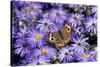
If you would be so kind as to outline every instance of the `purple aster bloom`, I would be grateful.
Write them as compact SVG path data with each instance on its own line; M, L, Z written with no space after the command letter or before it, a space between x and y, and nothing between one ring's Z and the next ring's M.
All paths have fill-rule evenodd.
M37 17L41 10L41 5L33 2L27 2L27 5L22 8L21 9L21 10L16 9L15 12L16 13L18 18L21 20L25 20L29 22L29 21L34 22L36 18L36 15ZM31 18L30 19L30 17L31 17Z
M69 21L74 29L75 27L76 29L77 25L81 25L83 23L81 22L83 19L83 15L82 14L74 13L76 14L71 14L71 15L68 20L68 23Z
M17 38L16 44L14 46L15 50L15 54L17 54L21 56L21 57L26 55L30 53L30 46L29 45L24 38L19 38L18 40Z
M80 37L76 36L78 37L72 38L73 44L71 44L72 46L73 51L74 50L76 54L81 54L85 51L83 50L87 50L87 48L86 47L90 45L86 42L89 38L87 37L85 38L81 35Z
M29 8L30 6L31 14L37 16L40 12L41 14L41 8L42 8L41 4L34 2L29 2L27 3L28 5Z
M16 17L20 22L22 20L29 21L29 19L30 15L28 11L26 11L23 9L20 10L16 9L14 11L16 14L17 16ZM35 19L37 17L32 17Z
M75 34L80 36L81 35L84 33L84 28L79 26L75 28L73 33L75 33L72 35L76 35Z
M46 33L57 31L56 25L53 23L52 22L50 19L46 18L43 19L39 20L41 21L37 21L40 22L37 26L36 28L40 30L41 32Z
M42 15L43 18L50 18L50 11L45 11Z
M49 60L42 56L43 57L40 57L32 59L28 65L41 65L48 64L50 60Z
M29 13L31 12L26 11L23 9L20 10L16 9L15 8L16 17L14 18L18 18L16 19L20 22L18 23L23 22L23 23L24 24L28 23L29 25L30 22L34 22L36 18L36 16L33 16ZM26 21L24 22L22 21Z
M55 23L61 25L63 24L66 19L67 21L67 14L63 9L59 8L57 9L52 9L50 15L51 20Z
M58 58L60 61L61 63L63 60L64 64L65 62L69 62L73 60L73 54L74 54L72 50L71 52L71 49L67 47L64 47L60 49L58 54Z
M21 27L19 28L19 32L17 32L17 37L21 38L25 37L26 34L28 34L28 30L27 30L26 26Z
M78 55L81 57L78 58L80 62L88 62L95 61L97 60L93 57L97 57L94 55L96 55L96 51L88 51L84 52L82 55Z
M40 46L44 45L45 41L45 37L44 39L45 35L44 34L37 31L37 30L34 29L29 32L29 37L27 39L28 43L33 47L42 47Z
M95 18L89 17L86 23L85 22L86 31L90 33L91 34L96 34L97 32L97 19Z
M25 4L26 2L26 1L14 0L12 2L13 7L12 5L13 9L23 7L23 6L27 4Z
M95 6L91 8L91 12L93 13L97 13L97 7Z
M53 48L46 46L44 46L38 49L35 49L34 52L33 56L34 55L36 57L42 57L42 56L46 58L46 59L50 59L54 56L56 55L56 50Z
M12 36L13 38L17 38L24 37L27 32L27 27L22 23L24 22L20 22L18 23L19 27L18 29L16 24L15 26L16 22L13 22L12 31Z
M97 18L97 6L93 6L92 8L91 6L91 12L94 17Z

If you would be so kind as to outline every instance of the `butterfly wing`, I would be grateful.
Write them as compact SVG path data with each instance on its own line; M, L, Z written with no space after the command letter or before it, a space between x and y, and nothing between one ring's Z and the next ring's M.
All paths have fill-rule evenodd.
M63 42L67 44L70 40L70 36L71 28L69 25L65 24L65 26L60 29L62 30L60 30L62 34L63 38Z

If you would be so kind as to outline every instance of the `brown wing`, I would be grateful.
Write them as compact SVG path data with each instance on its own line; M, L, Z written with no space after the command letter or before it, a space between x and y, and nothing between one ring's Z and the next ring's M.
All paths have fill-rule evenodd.
M55 43L56 39L54 34L55 32L51 33L47 36L47 41L51 43Z
M57 48L60 47L64 46L64 44L61 33L62 32L58 31L55 37L56 39L55 44Z
M68 24L64 24L66 25L60 29L62 30L60 30L62 33L64 43L66 43L67 44L70 40L70 36L71 28Z
M54 32L48 35L47 37L47 41L51 43L54 43L57 48L60 47L64 46L64 43L61 37L61 36L58 31L56 32Z

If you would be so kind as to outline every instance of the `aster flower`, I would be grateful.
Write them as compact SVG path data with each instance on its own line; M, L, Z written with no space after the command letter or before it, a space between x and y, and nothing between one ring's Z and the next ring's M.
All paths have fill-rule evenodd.
M91 34L96 34L97 32L97 22L96 18L89 17L86 23L85 22L86 31L90 33Z
M50 18L50 11L45 11L42 15L43 18Z
M72 50L68 47L64 47L60 49L58 55L58 60L59 58L60 62L65 62L63 63L68 62L69 62L73 60L73 53L74 55L73 51L70 51Z
M79 26L75 28L73 33L75 34L73 35L79 35L79 36L83 34L84 32L84 28Z
M22 9L20 10L19 11L17 7L15 10L14 8L14 11L16 15L16 17L19 21L24 20L28 20L29 16L29 14L25 12L26 11Z
M37 30L34 29L29 32L29 37L27 39L28 43L33 47L40 47L45 44L45 36L44 38L45 35L44 34L37 31Z
M17 25L17 22L13 22L12 31L12 37L15 38L20 38L25 36L28 32L27 28L24 23L20 21L20 23L19 21ZM17 28L18 27L20 28Z
M80 37L78 36L77 36L74 38L72 38L73 42L74 43L70 45L72 45L72 49L74 50L76 54L80 54L85 53L83 52L88 49L87 48L89 45L86 41L90 38L86 37L86 38L81 35Z
M37 15L38 17L38 13L39 14L41 9L41 5L33 2L27 2L27 5L22 8L20 9L22 10L15 9L15 12L17 16L20 20L25 20L29 22L34 22L36 18Z
M26 34L28 34L28 30L27 30L26 26L21 27L19 28L19 32L17 32L17 37L21 38L26 37Z
M50 59L48 59L43 56L36 56L38 57L34 56L34 52L35 49L39 49L37 48L35 48L34 50L32 48L31 50L29 54L28 54L23 58L26 58L21 61L23 64L30 65L39 65L48 64L50 61Z
M52 9L50 15L51 20L55 23L61 25L63 24L66 19L67 21L67 13L61 8L57 8L59 9Z
M17 38L16 44L14 46L15 50L15 54L17 54L21 56L22 57L30 53L30 46L29 45L24 38L19 38L18 40Z
M78 58L80 62L88 62L95 61L97 60L93 57L95 56L96 58L95 54L96 56L96 51L88 51L84 52L81 56L80 54L80 57Z
M42 19L38 22L40 22L37 26L36 28L40 30L41 32L46 33L52 32L56 31L56 25L53 23L52 22L50 19L46 18Z
M93 17L97 18L97 8L98 7L95 6L91 7L91 13L93 16Z
M26 5L26 1L23 1L13 0L12 3L13 6L12 7L13 9L18 8L20 8Z
M33 16L37 16L41 11L41 7L42 9L41 4L33 2L28 2L27 5L28 3L28 7L30 7L31 13Z
M37 57L42 57L42 56L46 58L47 59L51 59L55 54L56 56L56 50L53 48L46 46L44 46L38 49L35 49L34 52L34 56Z
M97 13L97 7L95 6L93 7L91 7L91 12L93 13Z
M42 56L43 57L34 58L33 61L32 59L28 65L41 65L48 64L50 60L47 59Z
M76 14L71 14L71 15L68 20L68 22L70 22L73 28L76 28L77 26L82 24L81 20L82 21L84 19L82 14L74 13Z

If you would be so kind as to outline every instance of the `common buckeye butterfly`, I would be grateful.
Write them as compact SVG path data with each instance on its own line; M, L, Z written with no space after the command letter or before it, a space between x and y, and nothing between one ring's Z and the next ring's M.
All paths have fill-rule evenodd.
M64 46L66 43L67 45L70 40L71 26L70 24L65 24L65 25L58 30L58 31L50 33L47 37L47 41L51 43L54 43L57 48Z

